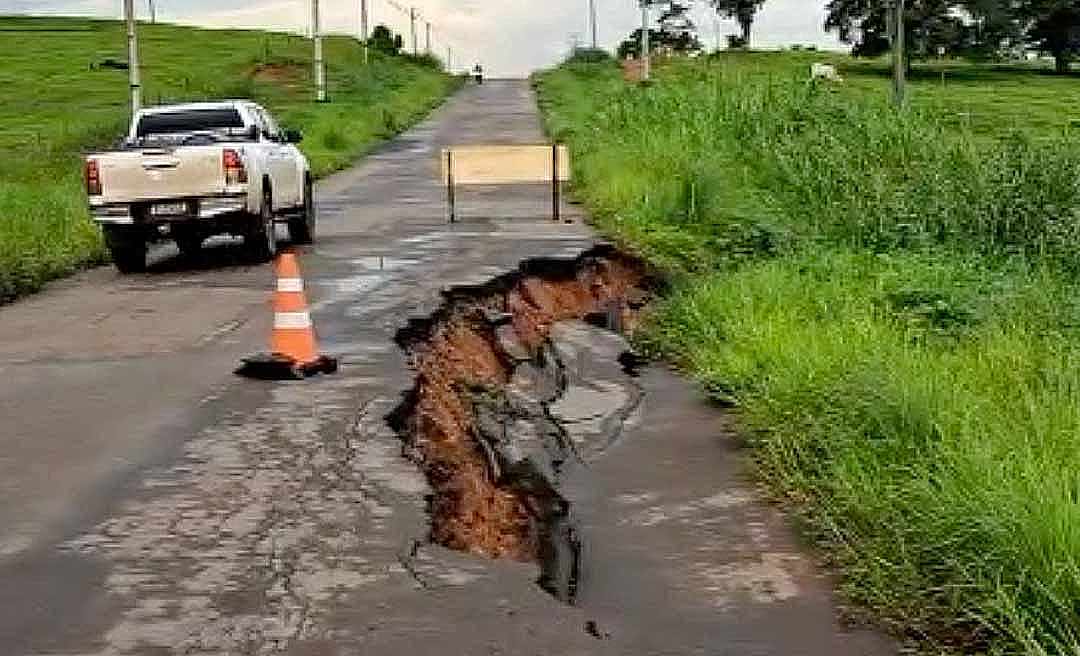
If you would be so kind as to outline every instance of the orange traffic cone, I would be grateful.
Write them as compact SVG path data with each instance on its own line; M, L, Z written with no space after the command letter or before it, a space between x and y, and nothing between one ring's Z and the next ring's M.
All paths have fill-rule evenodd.
M261 354L245 359L237 373L251 377L276 379L287 378L301 379L316 373L332 373L336 371L338 364L336 359L320 354L304 291L304 286L296 256L289 251L279 256L275 264L277 285L273 300L274 318L269 354Z

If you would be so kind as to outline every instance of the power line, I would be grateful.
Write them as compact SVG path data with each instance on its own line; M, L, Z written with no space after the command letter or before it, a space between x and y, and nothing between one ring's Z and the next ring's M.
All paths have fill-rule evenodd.
M380 21L402 35L404 39L408 39L407 48L411 48L413 55L420 55L420 22L424 23L424 53L433 54L440 46L440 42L448 48L447 57L447 69L452 70L452 59L456 56L459 60L463 55L461 49L449 47L458 39L426 16L422 10L414 6L407 6L398 0L381 0L392 11L390 17ZM370 27L379 21L374 18L377 0L362 0L367 6L368 22L368 39L371 34ZM363 23L364 5L361 5L361 23ZM393 20L394 15L400 20Z

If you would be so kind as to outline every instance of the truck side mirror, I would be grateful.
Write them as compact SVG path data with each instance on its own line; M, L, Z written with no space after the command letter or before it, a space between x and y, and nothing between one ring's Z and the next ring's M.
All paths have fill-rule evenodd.
M294 129L285 129L283 132L283 136L286 143L295 144L301 143L303 139L303 136L300 130Z

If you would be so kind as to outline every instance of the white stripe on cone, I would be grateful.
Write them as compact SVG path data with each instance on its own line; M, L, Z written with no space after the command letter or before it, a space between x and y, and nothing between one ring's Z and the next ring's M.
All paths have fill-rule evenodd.
M303 280L299 278L280 278L277 282L277 292L290 292L295 293L302 292L304 288Z
M274 318L274 329L308 329L312 327L312 323L309 312L303 311L301 312L276 312Z

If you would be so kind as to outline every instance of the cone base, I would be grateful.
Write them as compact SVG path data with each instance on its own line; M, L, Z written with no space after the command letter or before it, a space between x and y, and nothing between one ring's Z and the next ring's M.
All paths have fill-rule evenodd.
M273 354L261 353L243 360L235 373L246 377L264 380L301 380L320 373L329 374L335 373L338 369L338 359L322 354L312 361L307 363L302 363L281 354Z

